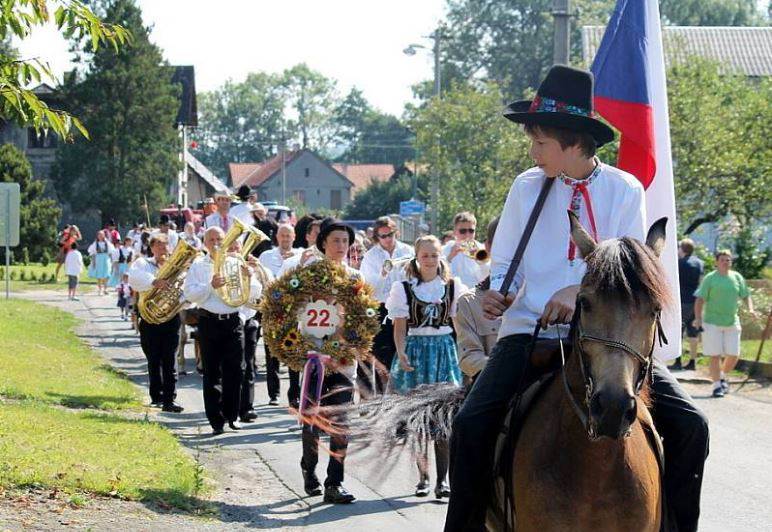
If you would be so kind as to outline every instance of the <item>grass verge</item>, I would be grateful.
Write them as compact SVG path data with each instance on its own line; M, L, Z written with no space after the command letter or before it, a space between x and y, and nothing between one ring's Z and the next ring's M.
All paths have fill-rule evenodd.
M210 512L210 505L197 497L207 488L201 463L186 453L172 434L163 426L145 419L136 419L140 404L138 391L127 379L104 366L97 354L87 348L71 330L78 322L69 314L34 302L12 300L0 302L0 447L0 489L35 487L68 491L78 498L82 494L96 494L149 502L199 513ZM63 409L61 405L82 408L78 410ZM133 420L125 416L132 410Z
M29 301L12 299L0 303L0 396L17 399L31 399L75 408L86 407L105 409L132 409L141 407L138 390L130 381L106 366L100 357L86 346L72 331L78 321L71 315L59 310Z
M50 263L45 266L39 263L30 263L26 265L11 265L9 270L10 290L14 292L32 290L44 290L67 291L67 278L62 267L59 273L58 281L53 280L56 268L56 263ZM90 291L92 286L96 286L96 281L88 277L85 268L79 278L79 291ZM0 290L5 291L5 265L0 263Z

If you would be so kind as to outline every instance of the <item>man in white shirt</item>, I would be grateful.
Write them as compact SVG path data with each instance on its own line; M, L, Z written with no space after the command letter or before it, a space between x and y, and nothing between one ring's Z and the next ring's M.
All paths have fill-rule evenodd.
M470 212L462 212L455 215L454 220L454 239L446 244L443 248L442 253L450 265L453 276L458 276L465 286L473 287L488 276L488 265L480 262L470 255L470 250L483 249L484 245L475 239L477 221L475 216Z
M241 313L242 307L229 306L220 296L217 289L225 285L226 281L220 272L215 272L213 258L216 253L229 251L220 249L224 235L224 230L217 226L207 228L204 237L204 245L209 253L195 260L188 271L183 288L185 298L198 306L200 314L198 332L204 370L203 383L203 391L206 415L215 435L222 434L226 421L232 430L240 430L237 420L239 413L240 392L241 388L244 333ZM227 260L236 260L230 256ZM249 270L250 278L253 271Z
M314 256L318 254L318 250L316 244L319 233L322 220L313 220L308 224L305 237L308 247L299 254L284 260L277 276L278 277L289 271L299 266L307 265Z
M165 214L162 214L159 219L159 226L158 230L151 233L151 237L158 234L162 234L165 235L168 243L168 252L172 253L178 242L178 236L176 232L171 229L171 222L169 216Z
M597 160L595 149L613 140L614 131L593 116L593 74L559 64L551 69L532 101L515 102L508 107L504 117L523 125L531 141L531 155L537 165L516 177L506 200L492 248L491 281L481 306L487 319L503 316L496 345L454 420L451 444L451 479L452 491L444 531L483 531L492 473L495 442L510 399L521 392L529 366L528 350L536 324L569 324L573 316L579 285L587 268L570 236L570 226L566 211L572 210L597 241L626 236L645 241L645 208L643 187L634 176ZM707 453L708 434L706 418L661 362L655 362L652 369L653 419L663 439L668 472L664 479L666 499L679 530L697 531L703 466ZM508 295L498 293L545 179L557 179L549 192ZM551 327L542 336L555 337L557 332Z
M241 185L237 190L236 195L239 199L240 203L230 208L230 214L237 218L245 224L250 226L254 224L254 221L252 211L257 199L257 194L251 191L250 187L247 185Z
M164 412L180 413L184 409L175 403L177 375L175 365L175 356L179 342L180 321L179 314L175 314L172 318L165 322L158 324L148 323L140 314L139 327L141 346L148 362L149 388L152 405L161 405ZM155 278L168 257L168 243L166 234L157 233L149 239L152 258L139 257L131 265L128 271L130 286L139 293L139 298L144 297L144 293L152 289L167 290L170 286L170 281Z
M327 477L324 484L324 501L336 504L347 504L356 501L355 497L342 486L344 475L344 463L348 442L344 426L342 431L330 435L330 455L327 470ZM352 276L360 273L344 264L351 243L354 239L354 232L351 227L331 218L326 218L321 223L316 243L317 248L329 259L344 266ZM324 377L321 405L325 406L349 404L353 402L353 379L356 374L356 363L345 365L328 361L327 365L332 371ZM321 495L320 484L315 472L318 461L318 449L320 430L316 425L303 424L302 433L303 453L301 468L304 479L304 489L308 495ZM341 426L345 425L345 419L336 419ZM311 376L311 382L315 382L316 376L314 371ZM318 258L310 259L309 263L315 262Z
M219 227L226 233L233 225L236 218L230 211L231 209L231 196L226 192L219 192L214 194L214 199L218 210L209 215L205 220L205 224L207 228L212 227Z
M413 246L398 241L399 233L396 223L386 215L375 220L373 234L376 244L370 249L365 254L360 267L360 271L365 281L374 288L374 297L380 302L379 308L381 327L373 342L373 354L378 363L375 376L375 382L378 393L384 393L388 382L389 370L396 351L392 321L385 319L387 314L385 303L393 283L404 280L404 261L414 256ZM386 260L392 261L391 269L383 268ZM363 379L363 383L370 383L369 379Z

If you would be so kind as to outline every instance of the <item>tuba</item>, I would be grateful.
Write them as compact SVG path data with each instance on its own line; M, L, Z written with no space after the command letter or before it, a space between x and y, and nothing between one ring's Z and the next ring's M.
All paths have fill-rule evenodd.
M243 272L247 265L245 259L258 244L270 238L257 228L245 224L238 219L234 219L233 224L224 237L222 243L213 254L214 271L225 278L225 284L215 290L221 298L228 306L239 307L247 303L250 297L250 276ZM228 249L244 235L246 235L240 254L229 254Z
M174 317L181 309L183 305L182 294L183 285L187 271L194 259L198 256L200 252L184 240L180 239L171 255L160 268L155 278L170 281L171 287L165 290L154 288L140 294L138 305L139 314L144 321L153 324L163 323Z

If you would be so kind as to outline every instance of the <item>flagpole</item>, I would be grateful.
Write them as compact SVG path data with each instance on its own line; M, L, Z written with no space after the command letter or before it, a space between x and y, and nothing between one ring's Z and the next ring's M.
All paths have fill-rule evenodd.
M559 64L570 65L570 34L569 30L570 10L570 0L554 0L552 14L554 18L554 39L553 64Z

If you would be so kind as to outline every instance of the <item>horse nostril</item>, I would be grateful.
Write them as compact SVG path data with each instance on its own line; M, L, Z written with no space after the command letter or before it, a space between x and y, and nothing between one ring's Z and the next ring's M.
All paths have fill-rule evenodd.
M630 424L636 419L637 413L637 402L634 397L630 397L629 400L627 409L625 413L625 418Z

